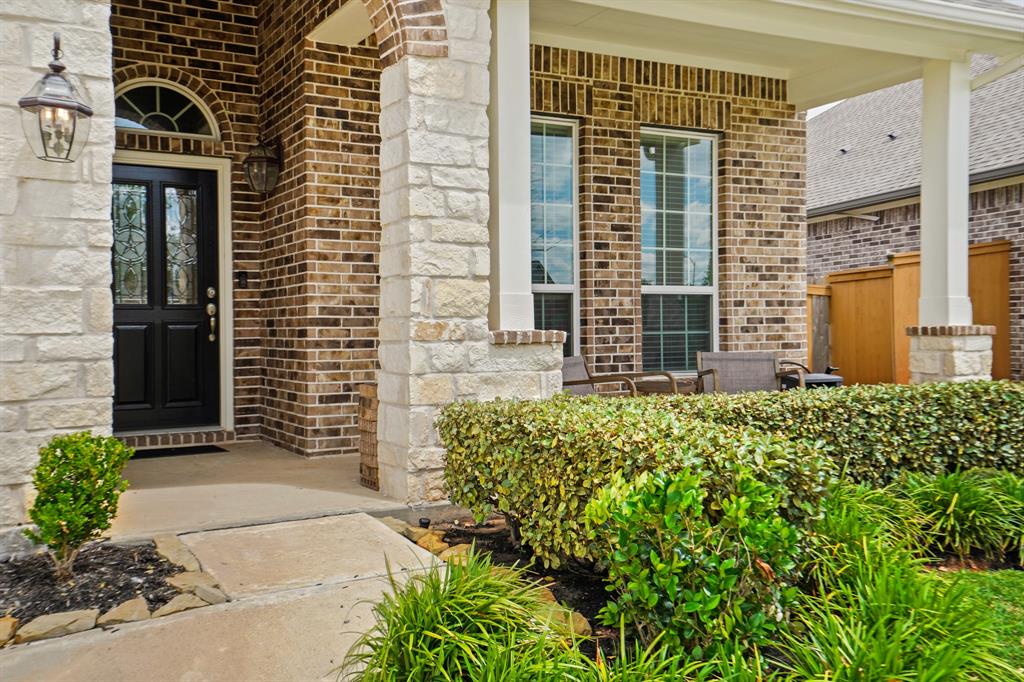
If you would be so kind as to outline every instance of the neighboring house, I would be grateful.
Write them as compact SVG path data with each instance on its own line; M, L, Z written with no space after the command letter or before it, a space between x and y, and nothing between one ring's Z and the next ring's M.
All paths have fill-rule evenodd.
M807 186L808 222L807 261L809 282L822 282L830 273L853 268L883 265L888 255L920 249L921 117L922 82L917 80L848 99L807 122ZM1012 378L1024 379L1024 69L1019 69L973 91L970 98L970 166L969 237L971 243L1010 240L1010 364ZM971 68L975 77L991 71L998 63L993 57L975 57ZM854 214L862 214L878 220L858 219Z
M560 389L561 355L580 352L597 373L659 368L686 372L701 349L774 351L799 358L805 354L805 134L803 110L923 76L950 86L951 97L933 102L932 113L954 112L966 79L963 56L977 50L1009 57L1024 49L1024 13L1010 5L906 0L732 0L725 2L610 0L187 0L65 0L56 7L33 0L6 0L0 7L0 61L4 82L0 122L0 327L3 345L0 405L0 528L21 524L37 447L55 432L86 428L115 433L141 447L258 439L307 455L347 452L357 446L357 384L378 382L378 451L382 491L410 503L443 498L443 452L432 424L439 407L455 399L547 397ZM78 162L60 165L36 160L17 121L17 98L45 73L52 31L63 33L64 61L95 107L90 141ZM251 190L241 165L261 137L280 146L280 183L265 195ZM932 149L954 148L966 132L955 125L932 129ZM929 324L970 325L962 315L935 314ZM966 169L951 163L943 178L966 178ZM959 291L932 292L955 303Z

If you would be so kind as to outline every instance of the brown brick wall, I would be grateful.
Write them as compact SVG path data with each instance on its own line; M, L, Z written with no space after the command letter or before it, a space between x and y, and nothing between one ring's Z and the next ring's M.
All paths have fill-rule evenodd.
M870 213L881 218L876 224L850 218L841 218L808 224L807 260L809 281L823 282L829 273L854 268L884 265L889 254L918 250L920 246L920 205L916 203ZM1010 258L1011 370L1014 379L1024 379L1024 183L973 192L970 196L969 238L972 244L1008 239L1013 242Z
M378 215L379 93L379 62L376 44L348 48L314 43L304 38L334 5L324 0L298 7L268 0L261 5L260 47L264 75L262 107L270 135L281 142L284 161L281 183L265 206L263 244L265 282L262 297L266 325L263 435L275 443L306 455L354 451L357 447L357 383L374 380L376 364Z
M580 121L580 223L581 347L595 373L640 370L641 366L639 136L644 125L719 133L718 167L719 327L721 349L783 351L792 358L805 355L804 170L804 121L785 100L785 83L779 80L539 46L532 47L532 109L540 114L571 117Z

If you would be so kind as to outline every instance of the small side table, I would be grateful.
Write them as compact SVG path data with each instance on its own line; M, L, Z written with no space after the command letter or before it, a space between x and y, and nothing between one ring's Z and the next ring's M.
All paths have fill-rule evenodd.
M839 375L819 373L811 373L809 374L804 374L804 384L806 388L831 388L843 385L843 378ZM799 387L799 381L797 377L793 375L784 375L782 378L782 385L785 390L793 389Z
M664 394L672 394L670 383L665 379L641 379L634 382L639 395ZM697 393L697 379L692 377L682 377L676 376L675 378L678 394L688 394Z

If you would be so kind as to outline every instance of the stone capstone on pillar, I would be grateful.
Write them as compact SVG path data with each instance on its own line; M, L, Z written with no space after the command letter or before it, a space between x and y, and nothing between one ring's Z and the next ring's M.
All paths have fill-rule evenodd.
M906 328L910 340L910 361L911 383L915 384L945 381L991 380L993 339L997 328L989 325L952 325L948 326L915 326Z

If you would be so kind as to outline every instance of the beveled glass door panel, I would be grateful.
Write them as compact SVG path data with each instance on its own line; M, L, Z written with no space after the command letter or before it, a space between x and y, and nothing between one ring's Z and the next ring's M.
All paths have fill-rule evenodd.
M112 215L114 237L113 244L113 293L115 304L148 304L149 278L148 255L148 185L136 183L115 183L113 184Z
M198 253L197 194L196 188L164 187L165 258L165 300L168 305L184 304L193 305L197 303Z
M219 359L215 312L207 312L206 291L217 291L216 175L209 171L115 165L112 212L114 235L112 258L114 302L114 423L115 431L152 430L217 424L219 414Z

